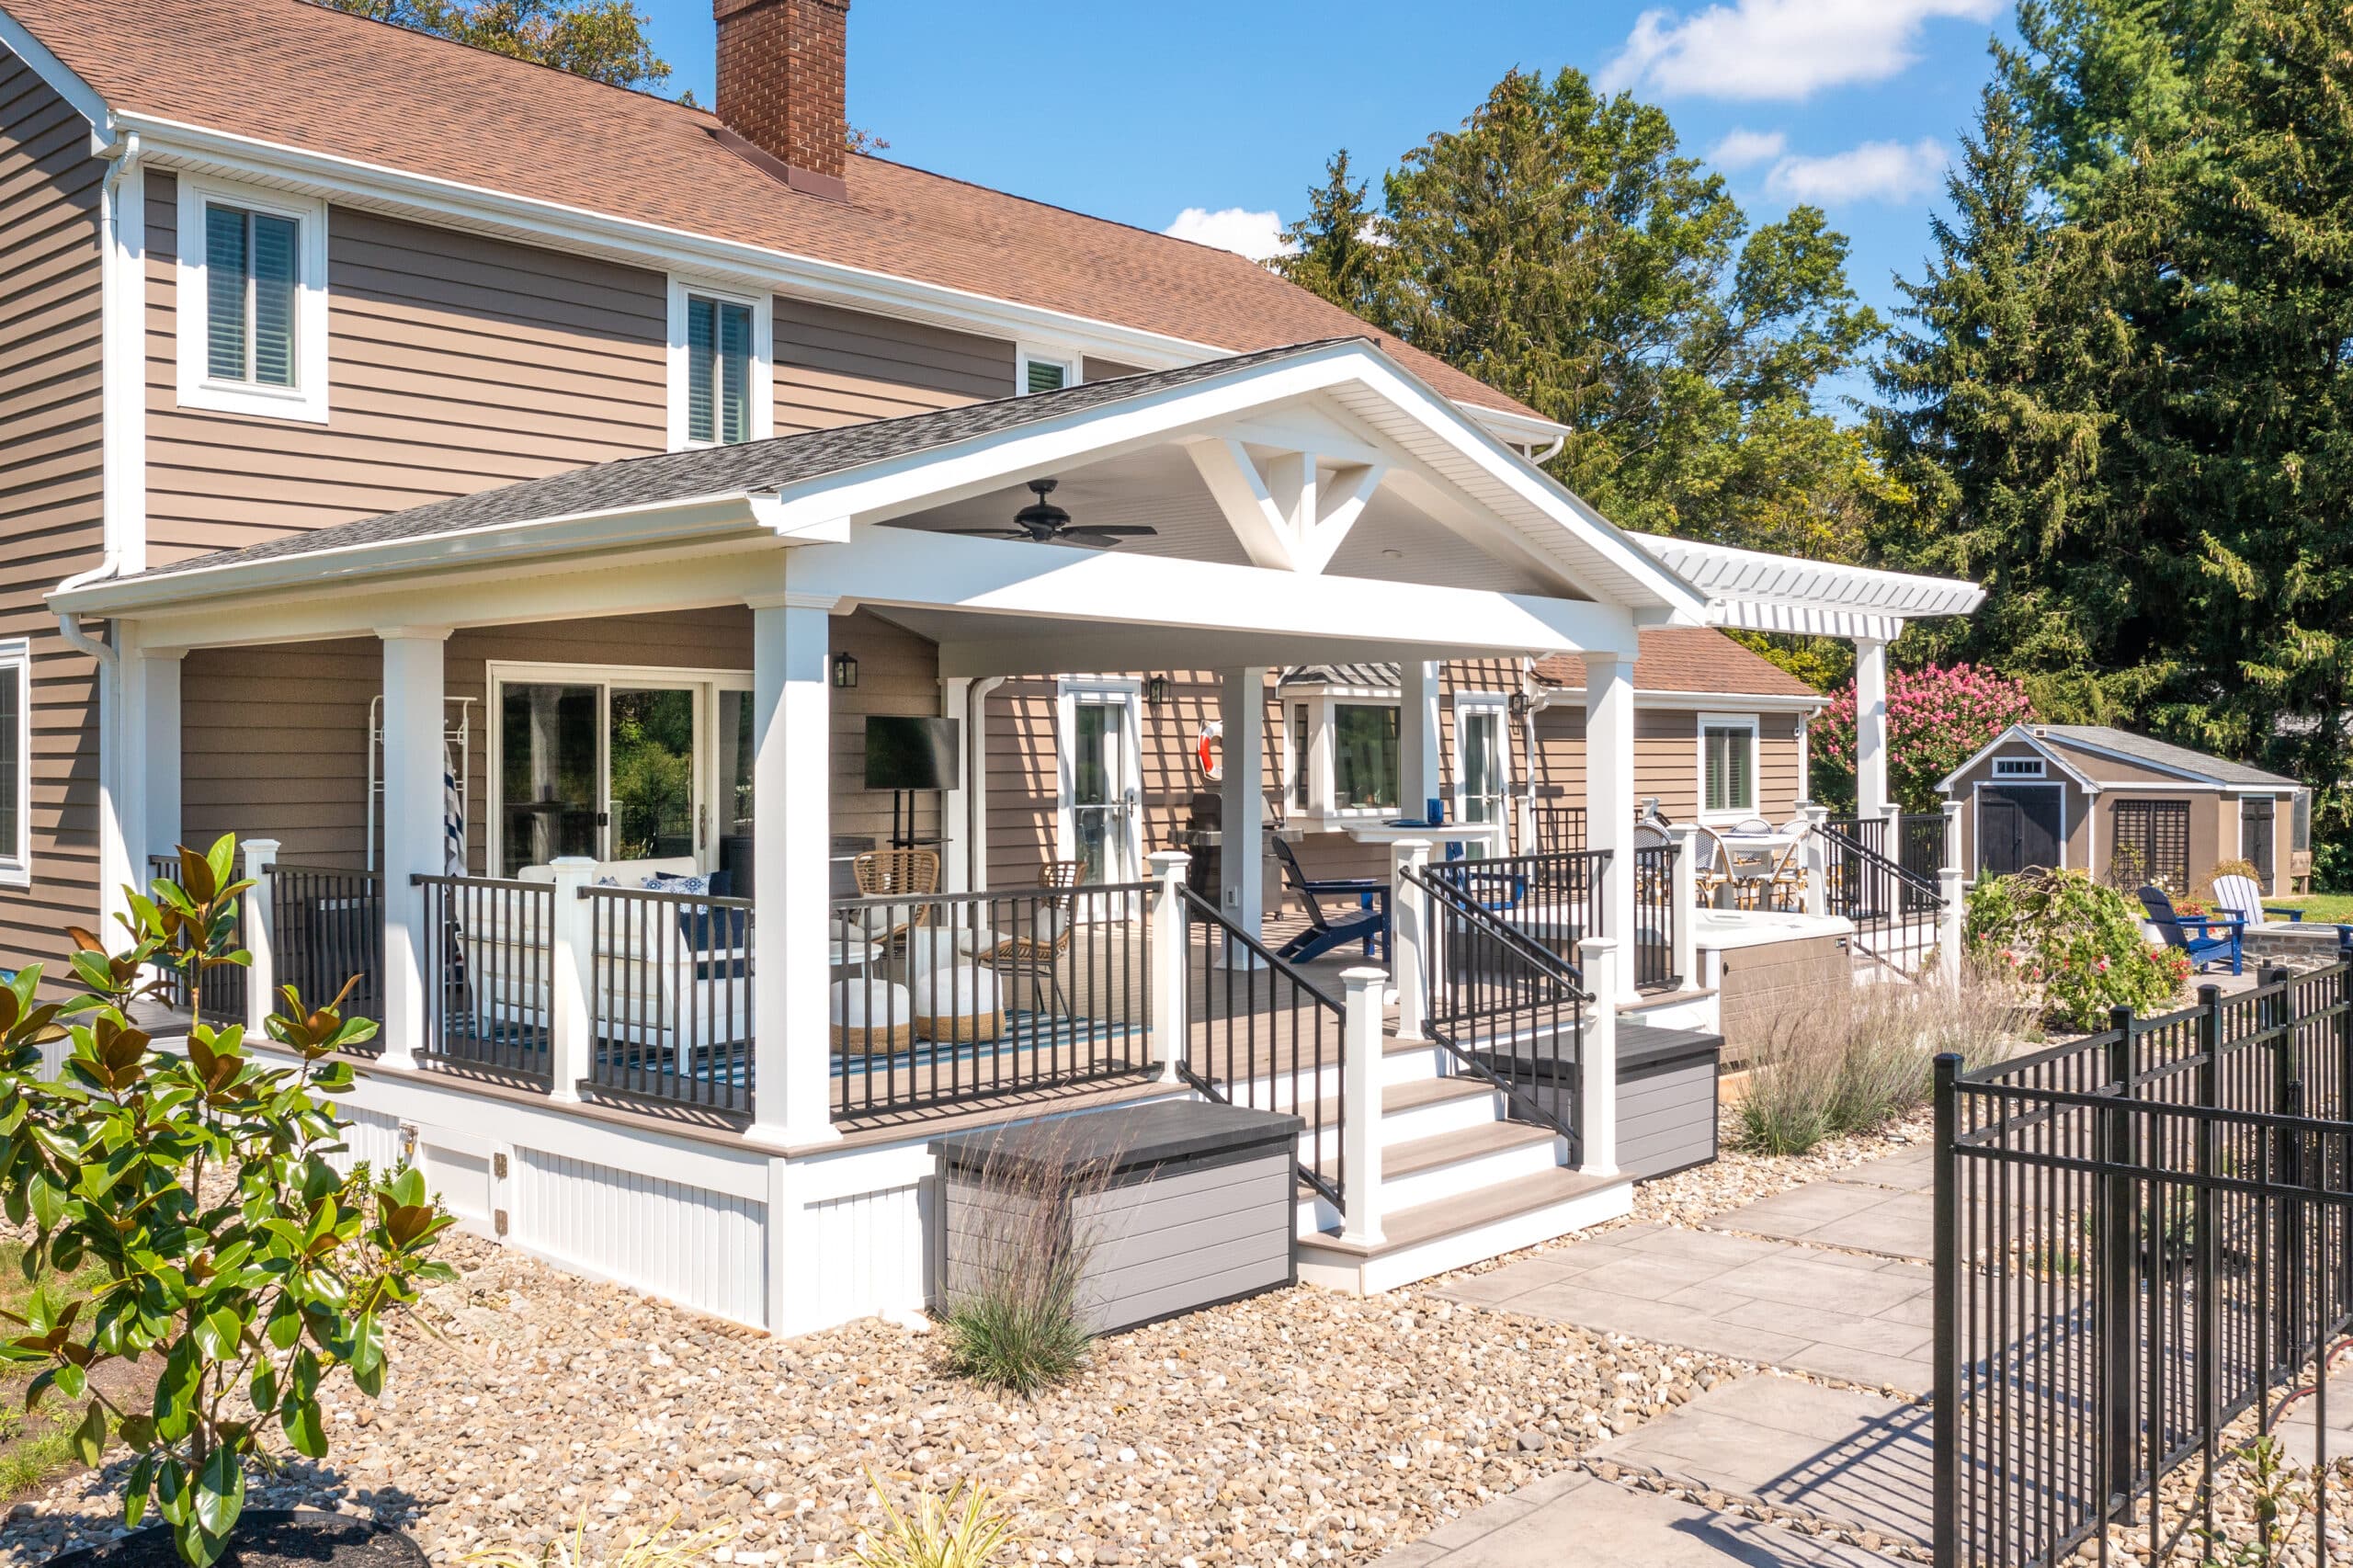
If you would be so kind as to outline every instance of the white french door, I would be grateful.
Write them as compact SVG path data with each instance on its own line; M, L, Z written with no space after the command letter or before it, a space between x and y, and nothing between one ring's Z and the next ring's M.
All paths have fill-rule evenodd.
M1083 881L1094 884L1140 880L1140 733L1138 692L1134 683L1064 681L1060 692L1060 858L1081 863Z
M1455 703L1456 767L1456 806L1458 820L1467 824L1502 824L1510 821L1510 752L1506 706L1500 700L1469 700L1458 695Z

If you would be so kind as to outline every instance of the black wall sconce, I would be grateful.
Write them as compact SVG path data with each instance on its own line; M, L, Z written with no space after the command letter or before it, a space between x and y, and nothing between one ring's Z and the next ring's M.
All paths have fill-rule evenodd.
M1154 675L1144 682L1143 696L1148 706L1157 707L1164 704L1168 700L1170 693L1170 683L1166 675Z
M1510 695L1507 704L1508 714L1516 722L1524 722L1529 716L1532 707L1529 696L1523 690Z
M856 656L847 652L835 653L832 662L832 684L835 689L854 689L858 685L858 662Z

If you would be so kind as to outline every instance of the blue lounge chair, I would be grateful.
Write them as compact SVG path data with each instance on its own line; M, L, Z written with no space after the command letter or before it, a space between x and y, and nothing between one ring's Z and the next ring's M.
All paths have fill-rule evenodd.
M2209 964L2227 958L2234 976L2244 973L2241 940L2245 923L2236 915L2183 916L2177 914L2165 889L2153 884L2143 886L2137 893L2152 924L2155 925L2167 946L2186 951L2195 971L2201 971Z
M1389 917L1389 886L1378 879L1306 879L1289 843L1278 835L1271 840L1288 881L1302 901L1310 924L1278 949L1278 958L1304 964L1352 941L1360 940L1367 959L1385 957ZM1319 901L1324 896L1357 899L1358 908L1328 915Z

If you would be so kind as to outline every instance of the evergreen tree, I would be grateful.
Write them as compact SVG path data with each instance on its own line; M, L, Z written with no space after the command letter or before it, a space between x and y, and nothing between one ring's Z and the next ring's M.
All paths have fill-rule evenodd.
M1380 297L1386 275L1387 246L1381 242L1379 213L1367 202L1368 182L1350 179L1349 153L1343 148L1327 160L1325 185L1310 192L1308 216L1286 228L1283 237L1295 248L1290 255L1276 258L1270 265L1290 280L1371 322L1381 318Z

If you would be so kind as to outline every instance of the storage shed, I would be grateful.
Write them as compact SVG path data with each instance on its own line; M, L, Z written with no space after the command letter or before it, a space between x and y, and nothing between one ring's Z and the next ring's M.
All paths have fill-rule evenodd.
M2033 724L2012 726L1939 783L1939 791L1961 803L1961 863L1972 875L2003 875L2036 867L2088 869L2097 880L2120 883L2154 881L2177 894L2188 892L2223 858L2243 858L2254 864L2268 897L2306 891L2310 870L2310 790L2290 778L2108 726Z

